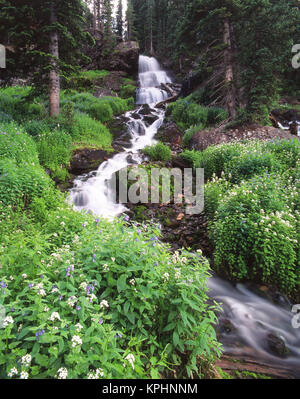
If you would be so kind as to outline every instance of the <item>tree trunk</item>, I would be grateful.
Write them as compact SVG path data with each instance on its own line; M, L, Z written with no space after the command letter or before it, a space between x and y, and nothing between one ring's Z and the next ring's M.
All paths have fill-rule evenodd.
M225 77L226 87L226 103L227 109L229 113L230 118L234 119L236 116L236 111L235 90L234 85L233 62L233 51L231 33L231 27L228 18L224 19L224 42L227 46L224 52Z
M50 53L52 57L50 61L51 66L49 86L49 93L50 115L51 117L59 115L60 99L60 82L58 62L59 55L58 44L58 34L56 29L52 29L50 33ZM57 22L53 1L52 3L51 1L50 22L52 24Z

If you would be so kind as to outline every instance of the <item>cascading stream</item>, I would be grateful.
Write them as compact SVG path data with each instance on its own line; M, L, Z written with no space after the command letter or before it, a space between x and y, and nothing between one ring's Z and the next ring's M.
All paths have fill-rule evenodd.
M155 142L154 138L164 119L165 110L155 109L151 113L158 118L149 126L143 119L143 115L138 113L141 109L128 112L124 115L130 120L126 123L131 136L131 148L127 149L101 164L97 172L93 172L88 175L80 176L74 181L74 187L70 192L70 202L77 211L84 210L109 219L119 215L128 209L122 204L115 203L115 193L111 186L111 182L115 173L133 163L142 163L142 158L139 151ZM163 83L170 83L172 82L165 71L161 70L159 63L154 57L140 56L139 61L139 77L140 87L137 91L137 99L136 103L139 105L147 104L151 107L168 97L168 93L158 87ZM136 119L136 114L139 114L140 119Z
M254 356L273 365L287 366L300 376L300 329L293 329L291 322L294 315L291 311L291 305L278 306L249 290L245 285L238 284L235 288L229 283L217 277L209 278L210 296L222 304L223 311L220 315L221 341L224 345L225 351L235 355L249 354L249 348ZM160 83L172 83L166 72L161 70L160 65L154 57L139 56L139 77L140 87L137 91L137 104L142 106L140 108L125 114L128 119L127 126L131 136L131 147L116 155L107 161L101 164L97 171L77 178L70 193L70 202L77 211L84 210L109 219L119 215L127 210L123 204L116 203L113 191L111 187L111 181L115 173L133 163L142 163L142 157L139 151L146 146L155 143L155 136L164 119L165 111L160 109L154 109L151 113L158 118L150 126L145 122L144 117L140 112L143 104L148 104L151 108L168 97L168 93L160 88ZM275 354L271 349L269 339L270 334L282 341L290 353L281 357ZM222 329L222 320L230 323L230 329ZM140 118L136 119L137 113Z

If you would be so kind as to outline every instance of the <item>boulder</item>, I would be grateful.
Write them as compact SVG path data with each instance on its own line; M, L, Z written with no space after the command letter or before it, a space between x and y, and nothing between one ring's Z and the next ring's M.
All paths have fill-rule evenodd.
M72 157L69 168L69 172L73 175L77 176L85 174L97 169L103 162L114 154L106 151L93 149L81 149L75 151Z
M158 131L157 135L156 137L160 140L167 143L174 144L181 144L182 142L182 138L184 134L184 132L179 128L175 122L171 121L169 122L165 122Z
M268 346L272 353L279 357L284 358L288 356L290 352L288 348L286 346L283 338L277 334L275 333L269 333L267 337L267 340Z
M110 59L110 66L111 70L121 70L126 72L130 74L135 74L138 70L138 62L140 49L138 43L134 41L124 42L119 43L115 50Z
M150 126L151 125L160 118L156 115L150 114L143 116L143 120L146 125L146 126Z

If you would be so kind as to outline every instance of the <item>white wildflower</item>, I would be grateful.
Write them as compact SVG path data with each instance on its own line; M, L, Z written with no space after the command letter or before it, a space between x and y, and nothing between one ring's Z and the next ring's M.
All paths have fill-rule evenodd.
M76 328L76 332L80 332L82 330L83 326L79 323L78 322L75 326Z
M128 354L125 359L130 363L133 369L134 369L134 364L135 358L133 354Z
M22 371L20 375L20 379L28 379L29 375L28 372Z
M61 320L60 316L58 312L52 312L51 316L49 318L50 321L54 321L57 320L61 321Z
M8 326L9 324L13 324L14 322L13 318L10 316L8 316L4 318L3 325L4 328Z
M135 284L135 279L131 279L129 282L129 285L130 283L133 287Z
M43 297L44 296L46 296L46 293L44 289L40 289L42 290L39 290L37 294Z
M68 375L68 370L65 368L60 368L57 372L56 378L57 377L59 379L66 379Z
M72 347L75 347L82 344L82 341L80 337L75 335L75 336L72 337Z
M13 376L18 374L18 371L15 367L11 369L8 374L8 377L13 377Z
M104 308L104 307L108 308L109 306L108 302L106 300L102 300L100 303L100 308Z
M27 354L21 358L21 364L22 364L27 367L29 366L32 360L32 358L30 354Z
M169 280L169 273L165 273L164 272L163 277L166 281Z
M23 273L25 274L22 274L22 276L25 280L27 278L27 274Z

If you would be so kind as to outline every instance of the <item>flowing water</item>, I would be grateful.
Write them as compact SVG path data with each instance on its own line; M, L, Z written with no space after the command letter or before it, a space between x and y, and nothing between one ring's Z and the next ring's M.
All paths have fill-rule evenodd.
M290 368L296 376L300 377L300 329L292 328L292 319L294 315L291 311L291 304L282 298L277 304L250 289L245 285L239 284L235 286L217 277L213 277L209 280L210 296L222 304L223 312L219 315L220 325L220 339L224 346L225 352L235 355L249 354L249 348L251 356L273 365L279 365ZM137 91L136 103L141 107L124 115L128 118L127 126L131 136L131 146L100 165L97 171L77 178L70 193L70 203L78 210L85 210L107 218L112 218L121 214L127 210L124 205L116 203L111 181L115 173L133 163L141 163L143 159L140 150L146 146L155 143L155 136L164 119L165 114L163 110L156 108L151 113L158 118L151 124L145 122L144 116L140 113L143 109L143 104L147 104L153 109L155 105L168 97L168 93L160 88L160 83L171 83L170 77L162 70L156 59L152 57L140 56L139 63L139 79L140 87ZM284 344L289 353L281 356L272 349L274 338L280 348Z
M92 172L91 174L78 177L74 182L74 187L70 193L70 203L73 204L76 210L86 210L94 213L102 217L111 218L119 215L127 210L124 205L116 203L114 190L112 186L112 180L115 173L133 163L138 163L142 162L143 158L140 153L141 149L156 142L154 138L164 119L164 111L157 108L151 112L157 119L150 125L144 121L143 115L138 113L143 109L142 104L147 104L152 108L158 103L168 97L168 93L159 87L161 83L171 83L171 80L165 71L161 70L160 66L156 59L152 57L140 56L139 63L139 79L140 87L137 91L137 96L136 103L142 106L138 109L124 114L128 119L127 126L131 136L131 147L116 155L107 161L101 164L97 172ZM135 119L137 114L140 115L139 119Z

